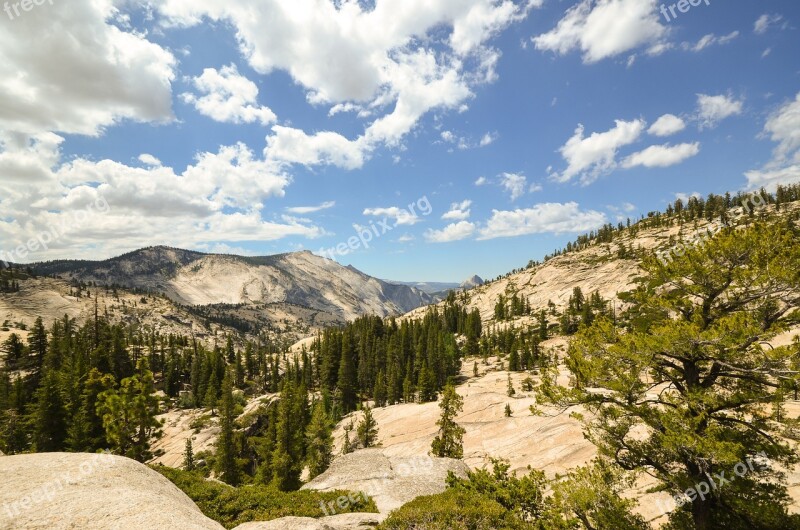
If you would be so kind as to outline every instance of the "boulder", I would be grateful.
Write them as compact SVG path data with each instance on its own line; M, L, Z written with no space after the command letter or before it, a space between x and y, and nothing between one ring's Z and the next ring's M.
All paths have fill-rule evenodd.
M41 453L0 457L0 475L2 482L0 489L0 529L53 530L121 530L160 529L223 530L222 526L203 515L191 499L160 474L134 460L105 454L55 453Z
M380 512L385 514L420 496L436 494L446 490L446 480L449 470L464 478L468 470L467 466L459 460L422 455L413 457L388 456L380 447L356 451L336 458L328 470L303 486L303 489L311 489L320 491L347 490L354 492L362 492L373 498ZM334 515L337 510L335 504L328 507L329 514Z

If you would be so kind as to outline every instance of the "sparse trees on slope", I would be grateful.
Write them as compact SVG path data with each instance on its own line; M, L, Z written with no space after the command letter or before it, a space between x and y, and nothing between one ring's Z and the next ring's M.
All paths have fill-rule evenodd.
M760 223L744 230L726 229L704 245L688 250L665 265L653 257L644 261L645 278L633 295L635 319L624 333L602 317L593 326L580 332L569 348L567 365L577 381L574 390L556 386L556 368L550 370L539 389L539 399L568 404L582 403L593 413L586 432L599 449L626 470L645 470L660 480L665 489L677 496L719 474L729 476L748 462L757 462L746 473L703 496L695 496L673 515L674 528L721 528L742 529L795 528L786 511L786 488L779 481L778 465L793 465L799 458L782 437L785 428L794 422L778 412L785 395L798 385L798 346L772 347L766 342L786 328L786 319L800 303L800 239L796 228L783 223L768 225ZM583 390L595 387L603 392Z

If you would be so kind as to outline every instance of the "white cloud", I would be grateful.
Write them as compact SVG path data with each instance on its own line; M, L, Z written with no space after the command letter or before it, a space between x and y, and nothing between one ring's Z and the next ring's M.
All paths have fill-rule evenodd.
M482 176L475 181L475 186L482 186L488 183L488 179L486 177Z
M20 132L33 135L48 131L97 136L107 127L126 119L142 122L165 122L173 119L171 86L177 61L169 51L147 40L146 35L121 29L123 25L114 23L119 13L112 0L96 0L91 2L55 2L11 20L3 14L0 32L0 130Z
M484 147L490 145L496 141L498 136L496 133L486 133L481 139L479 143L479 147Z
M597 228L608 222L605 214L593 210L582 211L576 202L567 203L546 203L538 204L531 208L508 211L502 211L494 210L491 218L480 232L479 240L544 233L565 233L586 232Z
M681 163L687 159L697 155L700 151L700 145L698 141L694 143L685 143L672 146L668 144L651 146L639 152L632 154L622 161L622 167L627 169L639 166L650 168L657 167L667 167Z
M639 138L647 125L642 119L630 121L616 120L615 127L603 133L593 133L588 137L584 137L584 125L579 125L574 134L560 150L563 158L568 163L568 167L560 174L551 172L551 177L558 182L568 182L578 176L582 184L587 185L593 182L602 175L612 170L616 164L615 159L619 148L634 143Z
M457 241L465 239L473 235L476 229L476 224L466 221L450 224L441 230L436 230L430 229L425 232L424 236L426 241L434 243L443 243Z
M666 33L666 28L661 24L657 8L657 0L584 0L568 10L555 29L532 39L537 49L551 51L563 55L575 49L582 50L584 63L592 63L622 54L645 45L657 45Z
M722 95L712 96L704 94L697 94L698 99L697 118L699 120L701 129L714 127L721 121L728 117L741 114L743 110L743 101L734 99L731 95Z
M755 21L754 28L754 32L757 34L763 34L767 32L771 26L775 25L779 23L783 20L782 16L778 14L764 14Z
M182 99L186 102L193 105L200 113L222 123L233 123L238 124L259 122L263 125L268 125L276 121L277 117L273 111L267 107L257 105L258 93L258 88L254 82L239 74L236 65L225 66L219 71L213 68L206 68L200 76L193 78L192 82L197 90L203 95L199 96L189 93L182 94Z
M385 207L381 208L367 208L363 211L363 215L393 219L395 222L395 226L406 225L414 225L421 221L421 220L418 216L406 209L395 207Z
M510 195L511 200L514 201L525 194L527 185L527 180L525 176L521 174L511 173L503 173L497 177L500 184Z
M95 161L80 157L63 163L58 149L63 139L49 132L32 137L10 133L0 133L0 172L5 176L0 183L0 209L5 214L0 221L0 240L10 246L15 246L64 223L70 228L44 251L31 256L32 261L64 256L66 251L73 257L107 257L139 247L157 244L194 248L216 242L265 241L291 236L314 238L325 234L324 230L305 221L283 216L269 216L263 204L269 198L283 196L291 179L269 161L258 160L243 143L221 147L217 153L200 153L193 164L180 171L165 166L132 167L110 160ZM106 203L105 212L86 208L100 202ZM83 222L72 223L80 211Z
M674 194L677 200L680 200L685 203L691 198L695 198L699 199L703 197L702 196L699 192L693 192L688 194L686 193L679 192Z
M365 159L365 148L362 140L352 141L337 133L325 131L310 135L301 130L289 127L274 125L272 129L273 134L267 137L267 146L264 154L271 160L282 163L295 164L300 164L308 166L323 164L328 164L347 169L356 169L363 166Z
M659 118L648 130L648 134L661 137L671 136L685 129L686 125L683 119L671 114L665 114Z
M213 0L166 0L158 5L166 24L189 26L198 24L206 17L211 20L228 22L234 26L243 55L258 73L267 74L274 70L285 70L300 85L306 89L308 101L313 104L332 103L331 114L359 106L365 114L378 115L359 138L348 139L333 132L308 133L287 128L275 129L268 141L267 158L285 163L312 165L332 163L349 169L361 167L377 146L398 147L404 136L413 130L422 116L434 109L461 110L473 95L472 87L496 79L494 71L500 53L486 45L490 39L509 25L524 18L530 9L541 4L541 0L517 2L509 0L445 0L438 2L423 0L405 0L400 8L393 0L378 0L369 8L356 1L306 0L246 0L224 3ZM433 41L441 41L443 30L448 32L446 50L432 48ZM284 145L287 135L293 144L288 155ZM338 149L345 149L344 157L336 155Z
M315 206L310 206L290 207L286 208L287 212L300 215L306 215L304 214L315 213L327 209L329 209L335 206L335 201L327 201Z
M717 36L714 34L708 34L701 38L698 42L694 44L687 42L682 43L682 48L687 51L699 52L708 47L716 44L719 45L724 45L729 43L740 35L739 31L733 31L732 33L722 36Z
M443 220L465 220L469 218L471 213L470 208L472 204L472 200L465 200L459 203L455 203L451 204L450 210L441 216Z
M753 170L746 173L749 189L757 189L763 186L769 189L773 189L779 184L783 184L800 182L800 93L798 93L794 100L783 105L768 118L764 128L764 134L778 144L774 151L772 160L763 168L759 170Z
M405 243L414 241L415 237L409 234L405 234L400 237L399 237L397 241L401 243Z
M139 161L148 166L155 167L159 167L163 164L159 159L152 155L151 154L143 153L138 158Z

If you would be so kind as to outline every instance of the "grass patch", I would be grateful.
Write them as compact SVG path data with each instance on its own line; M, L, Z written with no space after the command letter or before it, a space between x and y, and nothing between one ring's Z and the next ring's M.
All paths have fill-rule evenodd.
M288 516L309 517L317 518L324 516L320 503L334 502L341 496L347 496L350 492L343 491L321 492L306 490L290 492L282 492L272 487L259 485L247 485L236 488L204 479L200 474L162 466L151 466L154 470L165 476L192 499L206 516L220 523L226 528L233 528L243 523L255 521L266 521ZM357 500L343 509L337 509L337 513L363 512L377 513L377 507L371 499L364 501L360 495Z

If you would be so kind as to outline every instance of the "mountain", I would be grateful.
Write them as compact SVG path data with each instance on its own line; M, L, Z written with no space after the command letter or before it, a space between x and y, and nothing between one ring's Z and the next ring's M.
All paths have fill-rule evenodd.
M478 287L484 284L484 280L478 275L474 275L463 282L459 285L459 288L466 289L471 289L475 287Z
M435 301L428 294L414 287L386 282L370 276L350 266L346 267L307 251L259 257L211 254L159 246L141 249L104 261L57 261L33 264L34 271L41 275L57 275L67 279L122 287L163 294L176 303L188 306L234 305L239 306L265 306L269 304L289 304L326 313L341 321L353 319L366 314L385 316L401 314Z
M387 280L383 280L388 283L398 285L403 285L413 287L421 291L431 295L437 295L444 292L445 293L450 290L458 288L459 284L451 282L406 282Z

